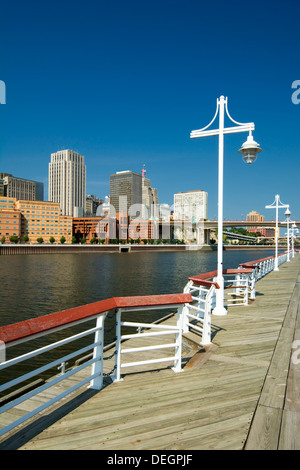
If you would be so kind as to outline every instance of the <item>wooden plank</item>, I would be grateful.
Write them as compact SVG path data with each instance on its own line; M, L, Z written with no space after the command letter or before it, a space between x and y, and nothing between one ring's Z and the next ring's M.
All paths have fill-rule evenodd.
M282 410L277 408L273 408L259 405L256 411L255 415L255 419L251 426L250 432L245 446L245 450L277 450L278 444L278 438L280 430L281 422Z
M289 410L283 410L282 423L280 437L278 448L278 450L300 450L300 413Z

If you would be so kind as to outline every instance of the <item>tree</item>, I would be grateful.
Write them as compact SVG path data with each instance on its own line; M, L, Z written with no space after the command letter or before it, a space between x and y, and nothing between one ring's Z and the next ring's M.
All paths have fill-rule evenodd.
M73 236L71 242L73 244L75 244L77 241L75 236Z
M24 244L25 243L27 243L29 241L29 237L26 233L23 237Z
M49 239L49 240L52 245L55 241L55 239L52 235Z
M40 244L44 243L42 242L44 241L42 237L38 237L40 238L37 238L37 242Z
M4 244L5 242L5 236L2 236L1 239L1 244Z
M63 235L60 239L60 243L63 244L65 243L66 239Z
M9 237L9 239L11 243L16 243L14 244L18 243L18 236L13 235Z
M96 243L97 241L96 237L93 237L90 242L92 244Z
M86 238L83 237L81 240L81 244L85 244L86 242Z

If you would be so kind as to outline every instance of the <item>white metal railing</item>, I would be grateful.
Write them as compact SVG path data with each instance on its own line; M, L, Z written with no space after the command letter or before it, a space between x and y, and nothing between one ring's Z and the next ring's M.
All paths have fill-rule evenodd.
M108 357L104 357L104 325L108 310L74 321L69 321L67 325L53 325L49 330L45 331L41 327L40 332L19 339L20 331L25 328L20 324L0 328L0 338L5 336L5 330L15 326L15 339L8 343L7 347L26 342L63 329L87 322L94 318L96 325L92 328L87 327L84 331L18 356L0 363L0 373L10 367L17 366L22 367L22 362L39 357L43 354L47 354L49 359L54 350L90 336L89 344L83 347L77 347L75 351L62 356L16 378L8 381L0 386L0 394L36 377L41 377L44 373L53 369L61 369L59 373L36 388L27 392L3 405L0 410L2 416L1 425L5 424L0 431L0 437L85 385L90 389L101 390L104 376L110 376L113 381L121 380L121 369L131 366L141 366L165 362L173 362L175 372L181 372L182 337L183 321L182 307L185 302L191 300L191 296L179 294L164 296L147 296L147 305L142 307L143 303L134 302L132 306L123 306L112 310L116 315L116 340ZM173 309L177 309L177 316L176 325L169 326L149 323L121 321L121 312L154 309ZM127 349L123 347L123 341L130 338L143 339L147 337L155 337L163 335L173 335L176 339L172 342ZM41 404L34 409L13 421L8 423L11 410L38 395ZM120 359L126 354L135 352L139 354L142 350L149 354L149 358L143 361L125 363ZM65 383L61 392L49 400L43 392L63 382ZM174 354L167 357L153 357L152 352L166 348L173 348ZM85 361L66 369L65 365L77 357L81 357L89 353ZM121 326L138 328L138 332L121 336ZM104 373L103 366L105 359L112 359L112 370L108 373ZM87 371L78 377L76 383L65 380L85 370ZM165 298L169 298L159 305L157 298ZM43 327L43 316L38 319L34 319L33 323L39 320ZM60 312L66 316L68 311ZM155 298L154 306L150 302Z
M191 279L186 285L184 289L184 293L191 293L193 302L184 305L183 310L184 315L183 316L184 322L183 331L186 332L190 330L194 330L200 333L202 337L200 345L209 345L211 342L211 312L213 307L215 296L216 285L212 283L210 286L196 285Z
M174 365L172 369L176 372L181 372L182 342L182 335L183 325L182 306L177 307L177 317L176 326L136 322L122 321L122 313L132 311L132 308L119 308L116 313L116 342L115 365L115 373L112 380L116 381L121 380L121 370L126 368L173 361ZM151 358L143 361L139 360L128 362L123 361L123 356L130 353L139 355L142 352L148 352L163 349L173 349L175 353L171 356L156 358ZM143 340L150 337L152 338L165 336L169 335L175 338L173 342L158 344L147 346L142 345L128 348L125 341L130 339L139 340ZM122 334L122 327L133 328L137 329L137 333Z

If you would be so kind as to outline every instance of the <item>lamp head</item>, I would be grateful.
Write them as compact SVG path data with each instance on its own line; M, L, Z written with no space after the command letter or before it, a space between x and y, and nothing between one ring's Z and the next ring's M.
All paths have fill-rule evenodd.
M248 137L246 143L245 141L238 153L242 153L244 161L249 164L254 162L257 158L257 154L263 150L260 148L258 143L253 140L253 136L250 130L250 133Z
M288 208L285 212L286 219L289 220L290 220L291 213Z

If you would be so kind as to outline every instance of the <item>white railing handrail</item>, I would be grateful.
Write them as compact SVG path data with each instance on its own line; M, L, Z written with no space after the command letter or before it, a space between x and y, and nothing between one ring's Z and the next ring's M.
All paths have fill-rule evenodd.
M0 363L0 371L17 364L89 335L94 335L94 339L90 344L34 370L27 373L0 386L0 393L48 370L86 353L91 350L91 358L82 364L72 368L62 373L47 381L40 386L3 405L0 410L3 414L14 407L83 370L91 366L89 375L58 395L42 404L28 413L7 425L0 432L0 436L5 434L84 385L89 384L89 388L101 390L103 383L104 322L109 310L115 311L118 319L116 348L114 353L116 357L115 366L116 372L112 379L117 380L121 379L119 371L124 365L121 360L121 352L120 345L122 340L126 339L126 335L121 336L120 329L121 323L127 327L129 322L121 322L121 311L134 311L142 309L178 309L176 327L160 325L132 322L129 326L139 326L145 328L157 329L161 331L152 331L151 335L172 334L177 338L172 345L175 351L174 356L168 357L168 361L174 361L173 371L179 372L181 368L182 305L192 301L191 295L187 293L166 295L126 297L113 298L60 312L6 326L0 328L0 341L8 347L72 326L95 319L96 326L85 331L68 337L64 339L9 360ZM167 361L165 357L152 359L136 362L129 365L142 365ZM153 349L162 349L155 345ZM144 337L151 334L143 333Z

